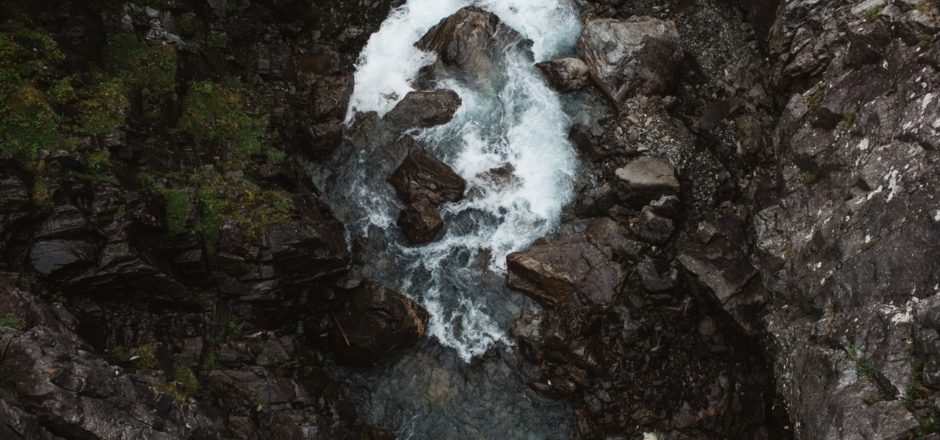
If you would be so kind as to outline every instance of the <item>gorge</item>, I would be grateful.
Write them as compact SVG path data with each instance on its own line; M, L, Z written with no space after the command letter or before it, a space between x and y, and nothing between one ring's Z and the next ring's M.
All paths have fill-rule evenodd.
M718 0L262 0L10 1L0 12L0 438L35 439L929 439L940 438L940 211L937 150L940 128L940 11L935 0Z

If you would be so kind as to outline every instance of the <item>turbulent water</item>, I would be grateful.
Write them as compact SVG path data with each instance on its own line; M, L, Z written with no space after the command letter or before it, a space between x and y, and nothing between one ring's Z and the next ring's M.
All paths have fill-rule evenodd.
M503 328L494 320L485 296L478 288L479 273L454 268L455 259L477 262L477 254L486 249L489 269L501 273L505 268L506 254L522 249L554 227L571 192L570 183L577 163L566 137L570 124L558 97L537 74L530 59L522 53L507 53L504 65L508 80L499 91L480 90L456 80L441 80L439 87L455 90L464 102L451 123L415 134L417 138L468 181L468 197L463 201L442 207L448 228L442 240L420 247L400 247L400 260L414 271L429 271L430 279L412 293L432 313L431 334L443 344L455 348L466 361L485 352L497 343L509 343ZM371 39L362 53L355 77L355 91L349 109L350 119L356 112L373 111L384 114L412 89L411 83L420 68L434 61L434 55L417 50L413 44L434 25L462 7L475 4L498 15L502 21L533 42L532 51L536 60L544 60L572 47L581 27L572 5L560 0L471 1L413 0L395 11ZM365 232L370 225L391 228L398 209L397 201L387 199L388 189L382 188L359 199L368 201L368 221L357 225ZM509 185L487 177L486 171L510 164L518 180Z
M432 338L394 364L369 373L351 373L349 383L358 388L365 417L373 423L398 426L402 438L567 438L570 415L561 404L540 398L525 387L525 375L514 352L494 349L513 345L507 333L512 317L532 302L505 287L505 260L508 253L522 250L557 226L563 206L569 202L577 161L567 137L571 123L557 94L550 89L532 64L571 51L581 27L578 15L568 0L410 0L391 14L361 53L347 120L352 121L357 112L374 111L384 116L413 88L413 81L421 68L435 61L435 55L420 51L413 46L432 26L463 7L473 5L487 9L532 42L531 53L520 50L506 51L499 80L485 90L456 79L439 78L436 87L455 90L463 101L451 123L409 133L468 181L466 199L440 207L447 226L442 237L430 245L407 246L394 223L402 206L383 176L370 172L370 161L382 160L375 151L345 151L321 169L318 177L337 214L346 222L351 237L367 262L363 273L396 288L425 306L430 314L429 332ZM488 171L508 165L514 170L511 182L492 178Z

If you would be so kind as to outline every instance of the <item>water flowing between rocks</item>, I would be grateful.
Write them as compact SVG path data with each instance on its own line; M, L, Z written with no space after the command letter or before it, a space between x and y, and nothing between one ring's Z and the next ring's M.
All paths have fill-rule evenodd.
M441 237L428 245L408 246L394 221L402 207L384 174L399 164L383 163L382 144L359 148L347 145L329 162L321 165L312 173L338 216L346 223L350 242L365 262L360 271L412 297L430 312L427 339L392 363L366 371L340 370L367 422L399 428L400 438L568 438L572 421L564 404L537 395L526 386L526 367L514 353L508 330L513 316L534 303L505 287L506 254L524 249L557 226L564 206L570 199L578 160L567 138L571 121L559 96L549 88L533 64L571 51L582 26L575 8L565 0L468 1L464 0L410 0L391 14L360 55L347 123L352 124L358 113L375 112L382 117L415 87L422 68L436 61L436 54L420 51L414 45L431 27L465 6L476 6L493 13L528 41L515 49L506 48L498 58L498 71L481 84L456 75L434 78L430 89L451 89L460 96L462 104L450 122L436 127L407 132L468 181L465 199L439 208L447 226ZM511 170L510 180L491 178L493 169Z

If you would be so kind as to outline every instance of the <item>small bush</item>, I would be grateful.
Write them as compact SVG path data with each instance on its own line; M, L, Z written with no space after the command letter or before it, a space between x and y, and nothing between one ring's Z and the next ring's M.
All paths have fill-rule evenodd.
M0 318L0 327L6 327L21 330L26 326L24 320L12 314L8 314Z
M129 102L124 93L124 84L119 80L98 78L96 84L84 90L80 95L84 95L77 105L79 116L79 125L77 129L79 133L91 135L112 133L125 119L129 106Z
M196 377L192 370L185 366L180 365L176 365L174 369L174 375L175 381L179 383L182 386L183 392L186 396L192 396L198 391L199 385Z
M190 199L189 192L184 189L177 189L164 189L162 192L165 202L166 220L167 227L170 233L175 234L179 234L188 230L186 222L191 213L192 207Z
M147 344L132 349L130 352L133 365L136 370L145 371L153 370L156 366L156 358L153 344Z
M188 135L208 150L210 154L215 153L228 158L243 159L262 152L262 136L267 126L267 119L249 113L245 96L240 85L236 83L225 84L203 81L190 84L190 88L183 101L183 114L176 129Z

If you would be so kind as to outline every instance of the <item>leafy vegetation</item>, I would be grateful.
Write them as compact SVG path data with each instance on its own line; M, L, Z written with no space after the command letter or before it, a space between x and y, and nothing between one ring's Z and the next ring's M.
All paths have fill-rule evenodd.
M135 370L145 371L152 370L156 367L156 357L153 344L147 344L131 349L130 352L130 359L133 363Z
M0 318L0 327L6 327L21 330L26 326L24 320L12 314L8 314Z
M187 396L192 396L198 391L199 385L196 376L190 368L182 365L176 365L174 368L174 378L177 383L179 383L182 388L182 392Z
M187 220L191 214L192 208L189 192L185 189L171 188L161 190L165 202L166 220L167 227L170 233L175 234L179 234L187 231Z
M177 126L178 131L186 134L212 154L217 154L228 159L244 159L262 152L262 138L267 126L266 118L252 115L249 111L242 87L236 82L230 82L225 84L208 81L190 83L190 88L183 101L183 115Z

